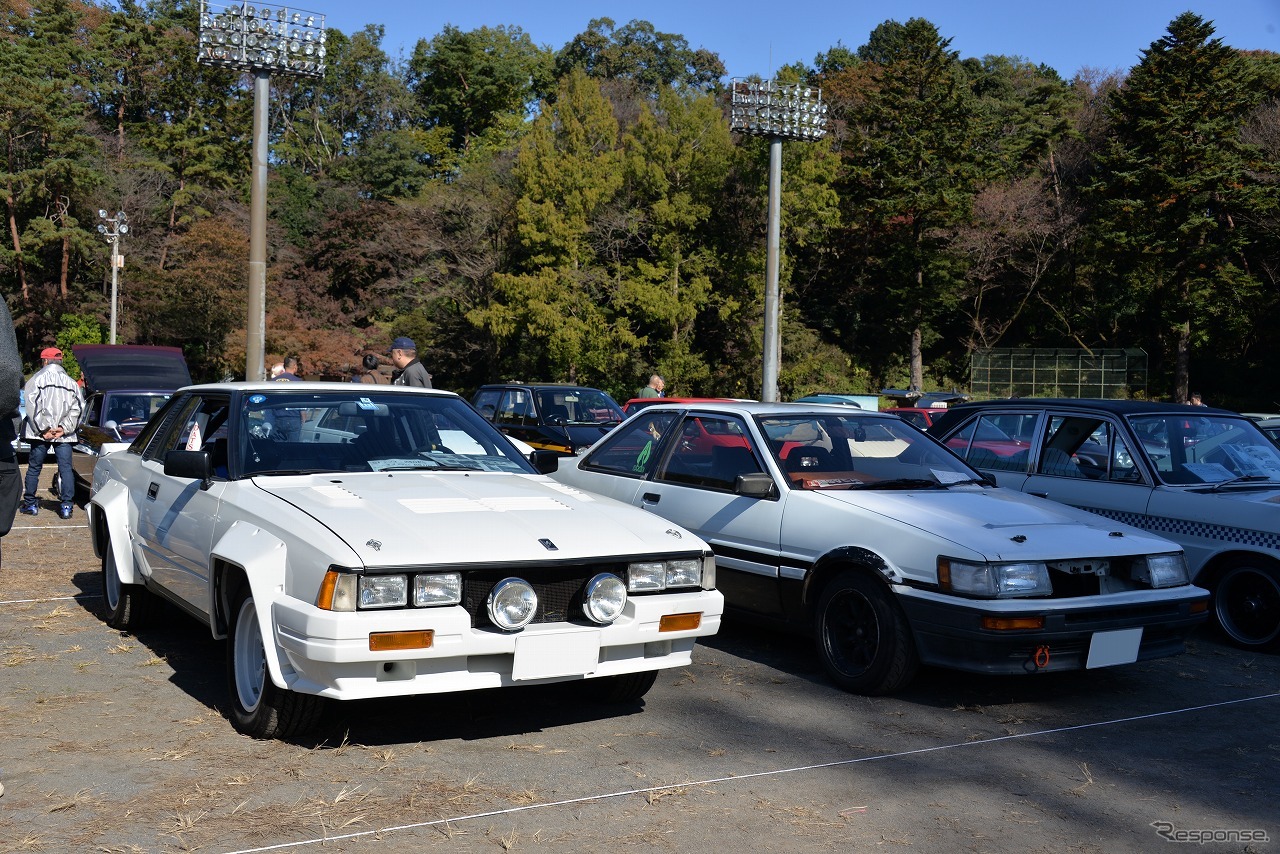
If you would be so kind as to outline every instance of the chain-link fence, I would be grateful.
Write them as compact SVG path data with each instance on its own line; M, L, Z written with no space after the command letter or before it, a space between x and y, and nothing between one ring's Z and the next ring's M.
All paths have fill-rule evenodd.
M975 352L971 358L970 393L977 399L1021 397L1109 398L1114 399L1145 398L1147 393L1147 354L1140 348L1091 350L1010 348Z

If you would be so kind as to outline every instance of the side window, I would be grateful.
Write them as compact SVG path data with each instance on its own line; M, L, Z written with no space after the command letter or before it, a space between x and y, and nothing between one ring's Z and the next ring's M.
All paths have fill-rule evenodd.
M663 412L650 417L641 417L612 434L583 464L588 468L636 476L646 476L653 471L661 454L663 436L668 436L675 417L673 413Z
M191 406L180 420L181 428L167 434L164 452L171 450L199 450L209 447L213 441L226 438L229 409L229 401L226 397L193 398Z
M494 419L494 423L512 426L522 426L536 424L536 417L534 413L532 397L528 392L522 389L509 389L503 395Z
M487 419L491 421L495 418L499 401L501 396L500 390L494 389L489 389L478 392L474 403L475 408Z
M167 452L174 447L185 446L186 434L183 429L189 429L190 418L199 406L200 399L193 395L181 400L173 407L169 409L166 416L158 425L154 433L149 430L143 432L135 442L135 446L144 444L143 459L151 461L162 461Z
M1040 453L1038 472L1045 475L1061 477L1098 479L1105 476L1108 465L1108 436L1099 437L1098 431L1107 423L1095 417L1054 415L1050 419L1045 441Z
M1109 439L1109 468L1106 474L1106 479L1121 482L1140 482L1142 478L1141 474L1134 461L1134 456L1119 429L1109 423L1104 423L1099 431L1101 436Z
M947 446L965 459L969 464L978 469L1025 472L1028 464L1029 444L1010 435L1000 426L1002 419L1006 424L1011 416L1005 415L983 415L969 421L961 430L946 441Z
M696 486L733 491L738 474L761 473L762 469L752 449L745 430L737 419L707 416L687 416L681 424L679 435L658 476L660 480Z

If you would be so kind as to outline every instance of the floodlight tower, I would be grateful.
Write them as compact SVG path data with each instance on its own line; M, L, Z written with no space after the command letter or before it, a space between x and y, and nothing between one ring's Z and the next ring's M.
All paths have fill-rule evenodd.
M105 209L99 209L98 214L102 222L98 225L97 230L111 246L111 291L110 334L109 343L113 345L117 343L117 314L118 272L123 266L124 258L119 252L119 238L129 233L128 218L123 210L117 211L114 216L109 216Z
M201 0L198 62L244 72L253 76L254 90L249 273L245 380L265 380L266 205L270 79L271 75L322 78L325 72L326 36L324 15L272 4L218 4Z
M743 78L732 78L730 127L732 131L770 139L770 157L768 199L766 280L764 314L763 361L761 399L766 402L778 400L777 384L780 359L780 303L778 282L780 239L780 198L782 141L815 141L825 136L827 107L822 101L821 89L800 84L780 84L775 81L761 81Z

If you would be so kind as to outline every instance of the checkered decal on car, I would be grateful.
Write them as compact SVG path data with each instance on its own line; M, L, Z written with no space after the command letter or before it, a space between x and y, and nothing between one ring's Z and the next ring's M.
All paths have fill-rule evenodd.
M1258 549L1280 552L1280 534L1190 520L1149 516L1145 514L1090 507L1080 507L1083 509L1114 520L1177 540L1191 537L1245 545Z

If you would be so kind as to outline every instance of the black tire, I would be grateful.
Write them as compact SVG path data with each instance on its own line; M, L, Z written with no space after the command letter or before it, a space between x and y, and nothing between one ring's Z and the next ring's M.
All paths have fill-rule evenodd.
M259 739L290 738L306 733L319 723L325 707L324 698L277 688L267 672L265 647L257 618L257 611L250 590L245 585L236 596L232 610L229 637L227 643L227 677L231 703L230 717L234 727L243 734Z
M1259 561L1243 561L1227 567L1214 585L1213 604L1214 617L1219 627L1232 644L1245 649L1266 650L1280 646L1280 570L1275 566L1264 565Z
M843 690L866 695L889 694L901 689L914 677L920 662L905 616L882 582L865 572L846 571L831 580L820 594L815 615L815 634L820 658L832 681Z
M644 671L599 678L589 681L597 699L605 704L622 704L635 702L643 698L656 682L657 671Z
M114 629L135 633L150 622L156 603L151 593L141 585L121 583L111 543L109 539L105 542L101 567L101 580L106 613L106 623Z

